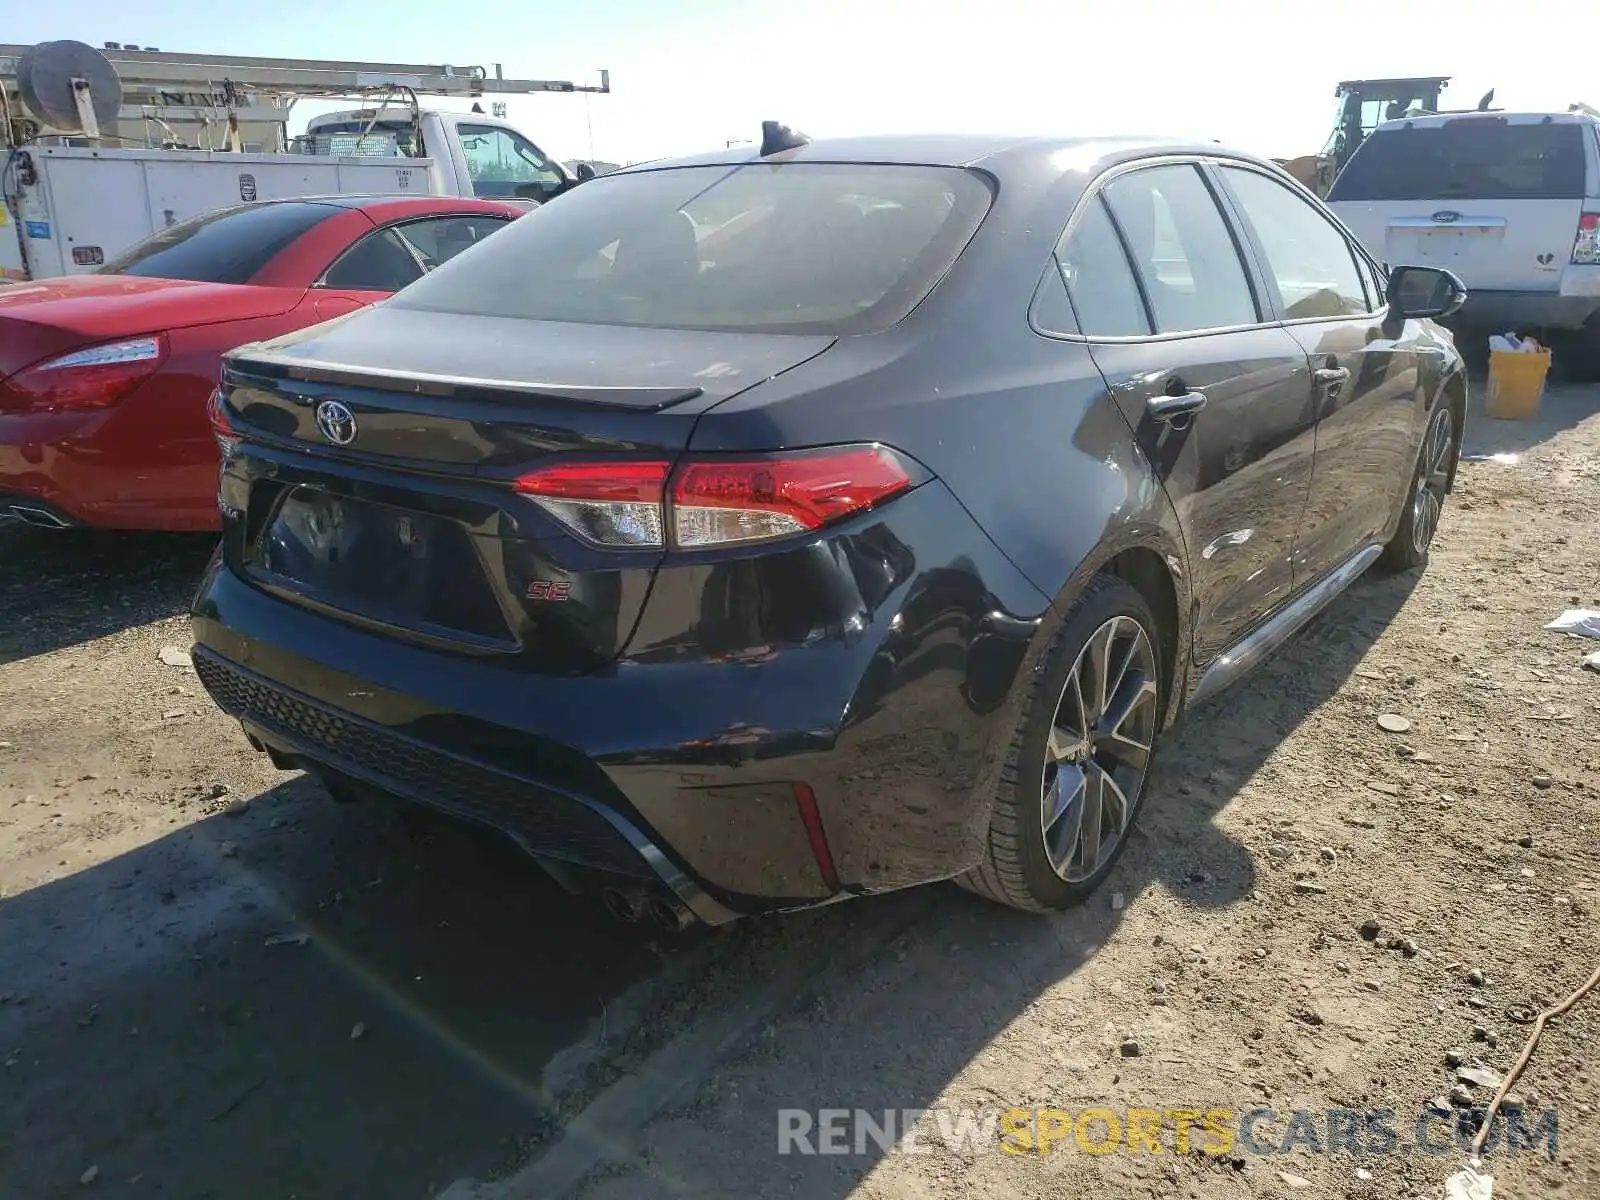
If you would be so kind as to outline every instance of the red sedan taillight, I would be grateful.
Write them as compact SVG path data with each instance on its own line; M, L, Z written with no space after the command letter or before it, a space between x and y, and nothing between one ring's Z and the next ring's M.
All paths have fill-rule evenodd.
M912 487L912 475L894 452L879 446L847 446L745 459L688 459L673 471L667 462L569 462L535 470L518 478L512 485L586 540L603 546L665 548L693 549L768 540L813 530L872 507Z
M43 412L97 409L113 406L159 369L169 352L165 335L155 335L95 346L45 360L21 371L0 383L0 412Z

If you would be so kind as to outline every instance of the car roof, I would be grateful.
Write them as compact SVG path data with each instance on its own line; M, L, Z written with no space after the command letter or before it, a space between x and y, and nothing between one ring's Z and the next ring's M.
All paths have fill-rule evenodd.
M352 210L366 210L397 206L402 207L435 206L445 208L456 208L466 211L499 211L518 208L504 201L451 195L403 195L391 193L341 194L282 197L232 206L236 208L271 206L289 204L315 204Z
M409 195L375 193L371 194L345 194L325 196L313 196L297 198L308 202L329 204L350 209L370 210L394 206L425 206L452 207L466 210L496 211L517 206L499 200L451 195Z
M798 148L762 158L756 145L743 145L691 156L640 163L611 174L617 175L690 166L733 165L757 162L810 162L922 165L1005 170L1015 165L1056 161L1061 172L1090 168L1127 158L1169 153L1220 155L1265 164L1258 156L1223 147L1220 143L1154 136L1010 136L991 134L923 134L816 139Z
M1595 121L1593 117L1581 112L1533 112L1473 111L1475 112L1433 114L1402 117L1379 123L1373 132L1389 132L1411 128L1436 128L1457 121L1489 121L1516 125L1553 124L1578 124Z

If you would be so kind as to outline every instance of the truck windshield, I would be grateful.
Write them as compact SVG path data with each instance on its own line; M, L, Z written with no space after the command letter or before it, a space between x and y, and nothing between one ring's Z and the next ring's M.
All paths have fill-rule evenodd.
M960 168L869 164L763 163L737 166L685 167L611 175L586 183L494 237L491 250L469 249L399 294L393 305L420 310L649 327L780 333L854 333L881 330L897 322L926 297L958 256L986 214L992 193L979 175Z
M1383 127L1366 139L1338 177L1329 194L1328 200L1368 202L1461 199L1466 200L1580 198L1585 194L1585 160L1581 126L1576 122L1511 122L1495 116L1465 116L1441 124Z
M514 198L542 199L559 194L566 182L562 172L548 160L538 148L513 130L496 126L460 123L457 129L475 194L479 198L507 199Z
M272 258L307 231L341 211L338 206L312 202L290 201L236 206L212 212L178 224L146 238L96 273L142 276L215 283L241 284L248 283Z

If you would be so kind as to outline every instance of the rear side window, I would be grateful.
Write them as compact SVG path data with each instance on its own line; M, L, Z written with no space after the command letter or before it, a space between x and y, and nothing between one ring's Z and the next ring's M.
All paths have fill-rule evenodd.
M423 272L415 257L393 229L383 229L366 236L347 252L327 271L321 285L331 289L360 290L390 292L396 291L422 276Z
M246 284L276 255L309 230L343 210L330 204L290 202L237 206L204 215L168 228L141 242L97 272L213 283Z
M1130 265L1100 196L1088 202L1075 227L1058 252L1058 259L1077 318L1079 330L1086 335L1108 337L1148 335L1153 332Z
M396 231L420 257L425 268L431 270L452 258L463 250L483 240L508 222L503 218L474 215L412 221L395 227Z
M1435 125L1382 129L1367 138L1344 168L1329 193L1329 201L1487 200L1496 199L1570 199L1585 196L1586 176L1582 129L1578 122L1514 123L1492 116L1470 116Z
M1193 165L1144 168L1115 178L1103 191L1139 275L1158 333L1172 333L1253 324L1260 318L1237 246L1209 188Z
M730 331L845 334L878 331L896 323L929 294L975 232L990 204L990 190L979 176L965 169L881 164L762 163L737 166L685 167L605 176L564 194L495 236L495 253L464 256L429 274L393 302L403 308L603 324Z

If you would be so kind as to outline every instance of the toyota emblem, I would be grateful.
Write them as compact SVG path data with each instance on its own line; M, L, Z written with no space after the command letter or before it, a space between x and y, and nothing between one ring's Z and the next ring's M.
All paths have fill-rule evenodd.
M354 415L346 405L336 400L325 400L319 403L315 411L315 418L318 429L329 442L341 446L347 446L355 440L358 428Z

